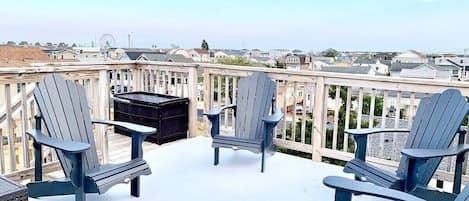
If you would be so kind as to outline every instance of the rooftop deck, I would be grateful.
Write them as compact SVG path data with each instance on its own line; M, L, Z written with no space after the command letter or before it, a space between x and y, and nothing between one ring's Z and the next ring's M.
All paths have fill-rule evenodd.
M102 195L92 194L86 195L89 201L107 200L112 201L136 200L149 201L159 200L172 201L210 201L229 200L258 201L263 200L276 201L293 200L297 201L326 200L333 200L334 192L322 184L322 179L329 175L343 175L351 178L351 175L344 174L341 167L317 162L281 153L276 153L266 159L266 171L260 174L260 156L247 151L234 151L230 149L222 149L219 166L213 166L213 155L211 147L211 139L206 137L197 137L186 140L181 140L146 151L144 158L150 165L153 173L149 176L142 177L142 196L138 199L131 197L128 184L121 184L112 188L106 193ZM48 200L53 201L72 200L74 196L57 196L55 197L44 197L36 200ZM356 200L363 201L379 199L359 195Z
M58 73L85 86L92 117L98 119L112 119L112 101L114 89L125 89L180 96L189 98L189 137L196 137L160 146L146 143L144 147L145 157L153 169L153 175L143 178L143 200L332 200L332 190L322 186L322 178L329 175L343 175L341 167L320 163L324 158L348 161L354 157L354 140L343 131L349 128L366 128L370 127L395 128L410 127L421 97L453 87L461 90L464 96L469 96L469 82L441 81L330 73L321 72L199 63L143 62L125 62L71 63L38 64L31 67L0 68L0 75L0 106L0 174L25 183L33 180L34 164L31 141L23 132L33 126L37 107L31 93L36 84L46 73ZM311 160L278 153L266 161L266 172L260 175L260 156L241 151L222 150L219 167L213 167L210 139L198 136L206 136L211 125L197 114L219 105L236 103L237 83L240 78L257 71L265 72L277 82L276 104L286 115L278 125L274 137L274 143L281 148L310 154ZM400 159L400 152L407 135L388 134L370 137L367 161L390 168L396 168ZM111 128L95 126L96 146L102 163L125 161L130 158L130 141L118 135L114 135ZM433 178L445 181L444 189L450 189L454 170L454 158L446 158ZM126 200L131 199L127 185L118 185L102 196L89 195L90 200ZM50 151L45 150L43 171L51 177L59 177L61 173L56 156ZM231 130L235 121L234 112L226 110L220 118L220 130ZM51 197L46 200L70 200L68 197ZM463 183L469 182L469 174L464 174ZM361 196L356 200L368 200ZM464 167L468 169L467 162Z

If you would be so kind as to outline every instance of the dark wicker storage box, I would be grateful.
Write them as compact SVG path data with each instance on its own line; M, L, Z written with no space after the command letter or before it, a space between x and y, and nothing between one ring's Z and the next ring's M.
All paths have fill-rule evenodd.
M16 183L6 178L2 177L0 177L0 200L3 201L27 201L28 199L28 192L26 187L22 185Z
M143 92L130 92L115 95L114 106L114 120L119 121L124 121L143 125L153 127L157 129L157 133L148 137L147 140L154 143L161 144L179 139L186 138L187 136L188 124L188 111L189 99L166 95ZM115 132L120 134L129 135L128 132L118 128L115 128Z

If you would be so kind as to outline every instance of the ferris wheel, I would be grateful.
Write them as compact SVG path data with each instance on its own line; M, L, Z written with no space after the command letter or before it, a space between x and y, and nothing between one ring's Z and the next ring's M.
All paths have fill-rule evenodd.
M101 49L108 49L114 47L115 47L115 39L113 35L109 34L103 34L100 38L100 45Z

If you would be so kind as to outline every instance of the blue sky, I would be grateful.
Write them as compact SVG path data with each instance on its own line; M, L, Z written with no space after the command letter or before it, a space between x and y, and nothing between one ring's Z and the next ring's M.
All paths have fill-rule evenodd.
M206 39L212 48L259 48L267 50L273 48L295 48L307 51L319 51L330 47L342 50L398 50L415 49L427 52L462 52L464 48L469 48L469 0L288 0L240 0L236 1L210 0L187 1L179 0L57 0L3 0L0 7L0 41L15 40L66 42L89 42L105 33L113 34L119 46L127 46L127 33L134 32L134 46L149 47L155 43L158 47L168 47L173 43L185 48L199 47L201 39Z

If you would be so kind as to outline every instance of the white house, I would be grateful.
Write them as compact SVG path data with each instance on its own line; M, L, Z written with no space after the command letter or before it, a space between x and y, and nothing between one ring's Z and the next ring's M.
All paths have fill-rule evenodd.
M427 57L423 54L417 51L413 50L409 50L407 51L402 53L394 57L392 60L393 63L427 63L428 61Z
M423 64L421 65L416 67L412 69L402 69L401 74L400 72L400 77L411 78L432 79L447 80L451 80L453 76L454 70L456 70L456 75L457 73L458 68L454 66L440 66L433 64Z

